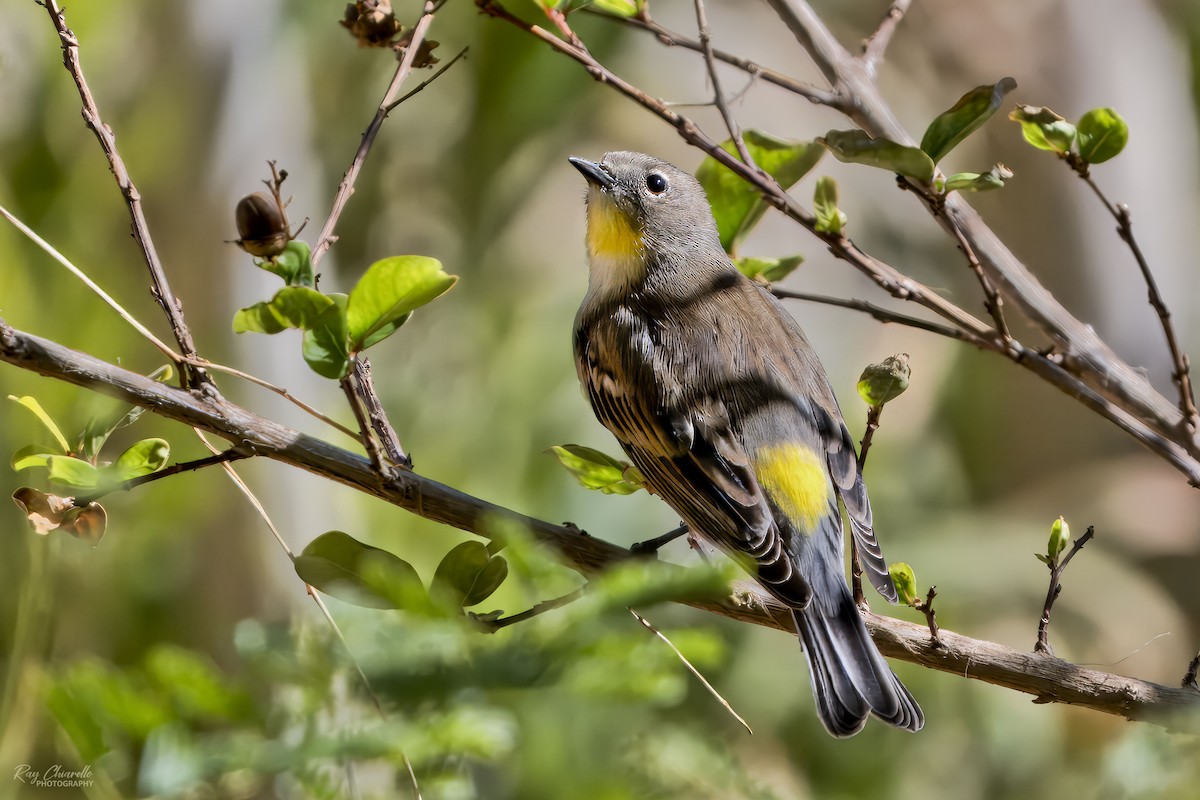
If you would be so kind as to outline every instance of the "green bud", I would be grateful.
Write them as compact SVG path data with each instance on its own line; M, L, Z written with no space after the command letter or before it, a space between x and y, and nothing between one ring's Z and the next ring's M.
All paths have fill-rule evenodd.
M897 562L889 565L889 573L901 601L910 606L915 607L919 599L916 588L915 574L910 565L904 562Z
M872 364L865 368L858 381L857 390L864 401L870 407L879 407L899 396L908 388L911 371L908 354L902 353L888 358L877 364Z
M1047 548L1047 554L1050 559L1058 558L1056 557L1064 551L1071 540L1069 525L1061 515L1052 525Z

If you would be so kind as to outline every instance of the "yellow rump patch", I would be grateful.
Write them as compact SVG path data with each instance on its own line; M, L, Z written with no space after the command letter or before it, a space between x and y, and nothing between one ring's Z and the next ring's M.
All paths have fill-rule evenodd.
M629 217L608 198L594 190L588 206L587 245L592 261L610 264L641 265L643 244L641 232L635 228Z
M828 511L831 490L824 460L809 447L793 443L784 443L760 448L755 455L754 466L758 480L773 501L804 534L811 533Z

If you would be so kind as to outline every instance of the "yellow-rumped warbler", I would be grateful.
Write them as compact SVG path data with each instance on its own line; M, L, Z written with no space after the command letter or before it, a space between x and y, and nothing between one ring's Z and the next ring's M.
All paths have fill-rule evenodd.
M639 153L613 152L597 163L571 157L570 161L588 180L586 241L590 267L589 287L576 318L574 346L578 375L598 419L615 435L651 490L673 507L692 531L742 561L770 594L790 608L808 659L816 705L823 725L836 737L859 732L870 713L897 727L917 732L924 724L923 712L874 646L845 582L840 498L845 507L871 583L892 603L897 596L872 528L872 515L853 442L821 364L797 323L767 289L742 275L723 251L706 193L693 176L661 160Z

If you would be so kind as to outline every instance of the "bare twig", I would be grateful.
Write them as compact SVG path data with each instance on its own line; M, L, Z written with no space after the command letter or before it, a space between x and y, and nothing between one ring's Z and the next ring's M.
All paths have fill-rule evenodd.
M124 481L118 485L97 493L76 497L73 503L78 507L85 507L90 503L108 495L120 491L128 491L146 484L185 472L198 470L211 466L228 463L252 457L256 455L251 450L232 447L208 457L174 464L158 471Z
M795 79L742 57L714 48L712 52L715 58L747 73L753 79L758 78L806 98L815 104L837 108L841 108L845 100L834 93ZM601 12L594 12L599 16L634 27L652 34L665 46L679 46L699 53L703 51L699 41L670 30L647 17L619 17Z
M236 444L253 447L257 454L349 486L435 522L489 537L496 535L494 520L497 514L524 526L536 539L557 552L564 562L587 577L632 556L626 549L573 529L525 516L451 488L407 470L397 471L390 482L382 482L366 459L241 408L219 397L198 396L10 327L0 320L0 361L68 383L108 394L164 417L207 430ZM1148 720L1175 730L1200 729L1200 694L1189 689L1174 688L1080 667L1043 655L1021 653L1000 645L940 631L945 648L931 647L928 628L867 613L864 619L884 655L1035 695L1041 702L1068 702L1130 719ZM687 604L736 620L762 625L793 634L789 611L774 600L756 595L752 603L736 598L696 601Z
M863 43L861 59L864 64L871 72L875 72L883 59L884 53L900 22L911 4L911 0L894 0L877 28Z
M936 586L931 586L925 599L916 598L913 607L921 612L925 615L930 634L932 646L940 648L945 646L941 640L940 635L940 629L936 620L936 612L933 606L933 602L937 595Z
M409 455L405 452L380 400L374 386L370 362L366 357L361 354L353 360L352 371L355 381L355 387L363 401L370 425L379 438L385 454L394 464L407 468L412 468L412 461Z
M645 627L668 646L684 665L697 679L708 692L746 729L748 733L753 734L752 730L744 718L739 715L731 705L703 675L664 634L660 631L647 619L632 608L626 609Z
M676 539L689 533L689 527L685 524L681 523L679 526L663 534L653 538L633 544L630 548L631 553L642 555L647 554L654 554L666 544Z
M494 633L504 628L527 620L547 612L564 606L582 597L586 590L585 586L555 598L541 602L523 612L510 615L506 617L491 619L487 616L472 613L469 615L472 621L486 633Z
M433 0L426 0L422 15L414 28L403 56L373 119L364 133L357 151L337 190L330 213L323 226L312 252L311 258L314 269L336 239L334 232L338 221L354 190L354 184L377 135L395 102L400 89L412 70L414 61L431 24L437 7Z
M1005 351L1020 352L1022 348L1013 339L1003 312L1003 299L983 269L973 249L958 227L952 223L950 227L959 249L967 259L969 266L979 282L985 296L984 307L992 318Z
M140 247L151 277L153 295L167 316L182 355L193 359L197 354L192 336L183 316L181 304L172 292L152 239L142 206L140 196L117 149L112 129L104 123L82 70L79 55L79 43L73 32L66 25L64 12L55 0L46 0L40 3L47 11L59 36L65 66L76 84L82 103L82 114L85 122L99 141L118 186L129 208L134 239ZM204 387L211 391L216 391L210 377L203 370L184 360L176 359L184 386Z
M779 299L794 299L839 307L863 312L868 314L878 321L885 323L894 323L934 333L946 337L973 344L979 344L965 331L892 311L862 300L841 298L793 291L772 286L771 291Z
M1062 589L1061 576L1070 561L1083 546L1094 537L1094 527L1090 525L1084 535L1077 540L1060 563L1056 555L1050 558L1047 565L1050 571L1050 581L1042 615L1039 621L1035 652L1053 655L1053 650L1048 641L1048 629L1052 607Z
M423 90L443 74L458 61L467 55L469 47L465 47L448 61L433 74L428 78L424 80L414 88L388 105L385 110L388 114L398 106Z
M1190 376L1190 360L1180 347L1170 314L1148 263L1134 235L1130 210L1126 204L1112 204L1090 175L1085 161L1070 159L1081 178L1090 188L1117 223L1117 233L1127 245L1134 256L1147 287L1149 302L1159 318L1173 364L1172 380L1176 385L1179 397L1179 404L1188 437L1200 432L1200 413L1197 409L1194 392Z
M359 441L363 446L376 472L386 480L390 478L390 467L384 456L379 443L376 439L364 398L365 392L363 385L358 379L358 372L352 367L350 372L340 380L340 384L356 419L360 430Z
M852 534L850 540L851 568L851 586L854 603L861 608L869 609L869 605L866 601L862 583L863 569L856 539ZM880 419L884 404L868 406L866 426L863 438L860 443L858 461L860 474L864 469L875 431L879 428Z
M744 163L757 171L760 171L753 159L742 137L740 127L734 119L722 90L711 42L711 34L708 24L703 0L694 0L694 4L701 49L714 95L713 101L723 120L740 158Z

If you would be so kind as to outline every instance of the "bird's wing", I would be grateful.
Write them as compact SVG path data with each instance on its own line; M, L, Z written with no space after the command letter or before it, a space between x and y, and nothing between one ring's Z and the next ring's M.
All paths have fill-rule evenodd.
M729 413L723 401L712 397L673 409L662 407L650 399L660 394L636 389L649 379L648 369L644 373L635 354L603 352L605 348L621 344L601 336L577 346L579 375L598 419L615 435L652 490L676 510L694 528L730 554L753 559L760 582L782 602L797 609L807 605L812 591L789 554L771 507L746 452L732 430Z

